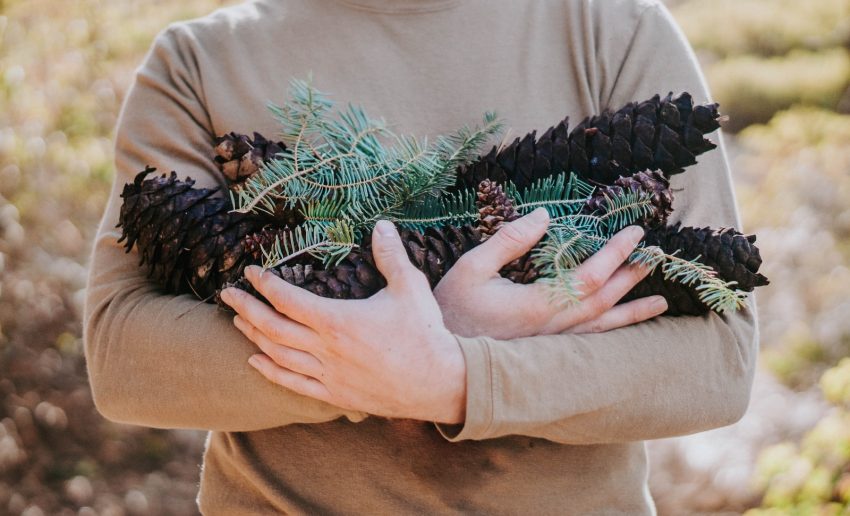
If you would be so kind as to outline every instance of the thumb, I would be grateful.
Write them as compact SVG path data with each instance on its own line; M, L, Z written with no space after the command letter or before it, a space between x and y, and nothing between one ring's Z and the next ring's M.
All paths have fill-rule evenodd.
M379 220L374 227L372 238L372 251L378 271L385 277L389 287L406 285L416 281L416 275L421 273L410 262L399 234L392 222L385 220Z
M480 245L468 252L466 258L475 262L480 269L490 272L495 272L499 270L505 265L525 254L544 236L548 227L549 219L548 212L543 208L539 208L527 215L504 225L491 237Z

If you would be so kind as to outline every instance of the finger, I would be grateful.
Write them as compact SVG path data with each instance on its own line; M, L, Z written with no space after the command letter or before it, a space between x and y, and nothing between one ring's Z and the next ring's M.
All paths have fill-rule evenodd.
M306 290L291 284L271 273L265 272L259 266L250 266L245 268L245 276L257 291L270 302L276 310L294 320L311 327L322 324L322 316L327 313L329 309L326 305L327 300Z
M566 330L567 333L599 333L638 323L660 315L667 310L667 302L663 296L651 296L630 301L613 307L591 320L581 323Z
M387 220L381 220L376 223L372 237L372 250L377 268L385 278L390 288L415 286L427 288L427 282L423 274L410 262L398 232L393 224Z
M548 333L559 333L570 327L582 322L593 319L612 307L630 291L639 282L650 273L650 268L635 264L622 264L603 286L588 296L582 299L578 306L567 310L563 310L553 317L546 329Z
M249 364L260 372L265 378L274 383L297 393L326 402L331 403L331 395L327 388L320 381L292 371L278 365L268 357L262 354L258 354L252 356L249 360Z
M518 258L528 252L544 235L548 226L549 218L548 212L542 208L538 208L529 214L516 220L503 225L496 233L482 244L467 252L460 260L472 263L476 268L489 274L496 273L506 264Z
M292 320L281 314L271 307L245 292L235 288L229 288L222 291L221 298L239 314L240 318L256 328L273 341L298 349L309 350L313 348L318 338L317 334L310 328Z
M606 242L602 249L591 256L576 269L577 278L581 284L579 299L588 296L603 286L614 273L633 251L644 235L644 230L639 226L630 226L617 233Z
M285 344L274 342L258 329L237 315L234 319L235 326L247 337L253 342L269 357L279 365L298 373L318 379L322 377L324 369L320 360L310 353L291 347Z

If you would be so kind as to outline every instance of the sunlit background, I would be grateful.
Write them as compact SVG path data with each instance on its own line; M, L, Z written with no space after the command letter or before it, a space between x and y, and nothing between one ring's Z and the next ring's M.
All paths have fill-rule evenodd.
M756 232L770 285L758 291L762 340L761 362L749 414L733 426L693 436L650 443L653 493L661 514L735 514L759 507L771 514L850 514L850 358L850 322L850 0L693 0L667 2L698 53L715 97L730 120L725 124L745 233ZM0 514L130 514L194 514L203 433L154 430L108 423L95 412L87 384L82 350L80 321L89 247L110 186L112 167L111 135L119 108L135 69L155 34L172 21L202 15L233 0L0 0L0 409Z

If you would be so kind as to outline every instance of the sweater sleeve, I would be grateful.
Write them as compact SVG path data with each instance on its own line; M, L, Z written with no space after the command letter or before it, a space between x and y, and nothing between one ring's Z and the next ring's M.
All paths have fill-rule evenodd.
M226 431L250 431L296 423L325 422L345 415L354 422L364 419L365 413L351 412L299 395L267 381L246 362L256 348L233 325L230 315L209 304L200 303L191 296L162 295L138 264L139 256L135 250L128 255L117 241L121 233L115 228L121 203L120 191L146 164L195 179L199 187L217 186L221 179L210 157L213 131L197 73L193 68L192 50L178 24L159 35L139 70L122 109L116 132L116 170L111 194L97 234L91 259L84 318L84 337L88 371L95 404L103 416L115 421L162 428L193 428Z
M483 336L458 339L467 363L467 399L465 423L458 425L436 425L443 436L450 441L489 439L511 434L533 436L569 444L588 444L625 442L688 434L730 424L742 417L748 405L758 348L758 336L754 295L750 294L744 310L723 315L712 312L703 316L662 316L634 325L598 334L534 336L506 341ZM622 45L615 44L617 35L597 37L599 51L597 68L600 105L616 109L627 102L673 91L690 91L698 102L706 101L710 95L692 50L665 7L653 2L635 2L644 6L633 32L627 32ZM684 225L741 227L727 159L720 134L712 135L719 148L701 156L698 164L673 177L672 186L676 195L671 223L681 219Z

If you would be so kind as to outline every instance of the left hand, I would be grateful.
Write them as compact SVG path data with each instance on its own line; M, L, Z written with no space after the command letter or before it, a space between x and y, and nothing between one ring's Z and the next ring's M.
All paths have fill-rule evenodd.
M264 353L251 356L249 362L269 380L295 392L344 408L387 417L415 419L453 424L464 421L466 368L457 340L445 327L439 307L423 274L410 263L398 233L389 221L379 221L373 234L373 252L378 269L387 280L387 287L366 300L338 300L319 297L270 274L261 274L261 269L255 266L246 268L246 278L275 308L270 307L239 289L229 288L222 291L222 299L237 312L234 323Z

